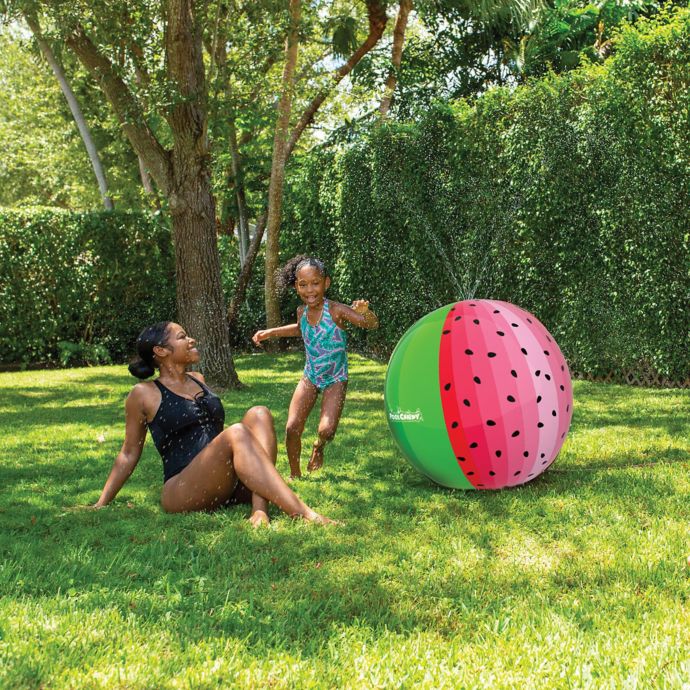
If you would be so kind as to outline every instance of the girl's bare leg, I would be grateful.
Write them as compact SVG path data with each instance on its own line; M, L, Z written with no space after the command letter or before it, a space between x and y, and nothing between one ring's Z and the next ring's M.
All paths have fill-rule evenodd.
M277 459L277 441L272 414L268 408L263 406L256 406L249 409L242 419L242 423L247 427L267 454L274 467ZM270 520L268 513L268 501L255 491L251 496L252 512L249 520L255 527L265 524L269 524Z
M234 489L238 478L251 490L275 504L290 516L299 516L310 521L322 523L333 522L318 514L301 501L284 481L261 446L247 427L240 422L227 428L202 450L184 470L167 481L163 487L162 506L168 512L184 512L211 509L226 501Z
M300 460L301 450L301 438L306 421L313 407L318 395L318 389L305 378L302 378L295 389L289 408L286 429L286 445L290 469L290 478L296 478L301 476Z
M342 381L331 385L323 391L321 410L321 415L319 423L317 440L314 444L312 454L307 468L311 473L321 468L323 464L323 453L325 445L334 438L338 426L345 400L347 381Z

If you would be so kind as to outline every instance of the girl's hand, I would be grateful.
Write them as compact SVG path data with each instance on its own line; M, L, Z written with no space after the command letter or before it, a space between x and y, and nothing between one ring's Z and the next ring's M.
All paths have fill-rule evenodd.
M369 309L369 302L366 300L355 300L352 304L351 308L355 311L360 314L365 314Z
M253 343L257 346L261 346L261 342L269 338L270 336L269 330L258 330L252 338Z

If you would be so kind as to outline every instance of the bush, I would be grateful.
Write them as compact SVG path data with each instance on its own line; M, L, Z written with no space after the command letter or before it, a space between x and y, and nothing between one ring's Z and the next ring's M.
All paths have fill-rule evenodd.
M514 90L496 88L474 102L437 103L420 122L379 125L346 149L320 149L294 163L285 216L286 256L305 247L333 261L335 285L343 301L368 297L381 319L380 331L355 335L355 343L388 354L404 331L427 311L460 298L497 298L514 302L535 313L552 331L576 372L596 374L627 370L652 371L678 381L689 377L690 211L690 10L675 9L620 32L614 56L602 65L586 65L564 76L551 75Z
M71 213L49 209L0 211L0 362L28 362L95 363L112 359L121 361L132 353L135 339L144 324L175 317L174 265L169 231L159 219L150 215L128 212Z

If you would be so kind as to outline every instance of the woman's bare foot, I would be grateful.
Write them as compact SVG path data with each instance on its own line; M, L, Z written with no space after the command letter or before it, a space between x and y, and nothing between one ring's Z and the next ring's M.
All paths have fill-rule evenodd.
M262 510L258 509L253 511L249 519L250 524L255 528L262 526L268 526L270 523L270 519L267 513Z
M302 477L301 469L298 464L295 468L291 464L290 471L290 475L289 479L292 480L298 479Z
M314 445L312 454L309 462L307 468L308 472L313 472L319 470L323 465L324 458L323 457L323 446Z

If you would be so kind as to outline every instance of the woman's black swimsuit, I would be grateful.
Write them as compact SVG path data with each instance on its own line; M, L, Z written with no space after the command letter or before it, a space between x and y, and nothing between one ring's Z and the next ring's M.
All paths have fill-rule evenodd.
M223 430L225 415L221 400L203 383L190 375L190 378L203 389L192 400L176 394L156 380L154 382L161 392L161 402L153 420L147 424L155 445L163 460L164 482L180 472Z

